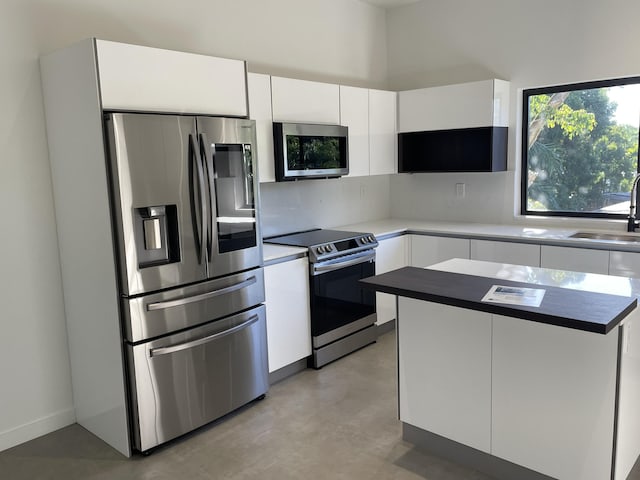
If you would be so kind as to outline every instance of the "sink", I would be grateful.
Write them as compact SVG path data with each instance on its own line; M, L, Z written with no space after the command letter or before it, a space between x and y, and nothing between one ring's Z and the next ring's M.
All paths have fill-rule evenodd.
M577 232L568 238L584 239L606 241L631 242L640 243L640 235L622 234L596 233L594 232Z

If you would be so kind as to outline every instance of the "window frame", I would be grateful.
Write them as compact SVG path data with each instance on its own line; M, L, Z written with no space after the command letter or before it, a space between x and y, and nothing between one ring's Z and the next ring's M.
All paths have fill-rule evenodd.
M549 86L523 89L522 98L521 162L520 183L520 213L524 216L565 217L599 219L627 219L629 214L563 211L538 211L528 210L528 172L528 142L529 120L529 98L536 95L590 89L620 86L634 84L640 84L640 75L631 77L626 77ZM636 174L640 173L640 149L639 147ZM640 192L636 191L635 205L637 205ZM638 131L638 139L640 148L640 125Z

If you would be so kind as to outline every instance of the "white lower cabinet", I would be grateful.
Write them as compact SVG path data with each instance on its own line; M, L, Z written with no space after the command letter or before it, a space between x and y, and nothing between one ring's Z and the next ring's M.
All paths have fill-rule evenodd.
M399 296L399 315L400 321L398 326L400 419L404 422L487 453L491 451L491 314L407 298Z
M407 266L407 236L404 235L396 237L380 240L376 251L376 275ZM382 293L376 293L377 324L379 325L397 318L396 313L396 296Z
M454 258L458 258L469 259L470 243L469 239L420 235L410 235L411 249L409 265L417 267L426 267L430 265Z
M470 258L473 260L478 260L538 267L540 266L540 245L511 242L481 240L471 240L470 251Z
M295 260L269 265L264 268L265 288L269 371L270 373L311 355L311 336L310 329L308 261L305 257Z
M609 275L612 275L628 277L640 278L640 254L633 252L629 252L611 251L609 258Z
M599 250L541 245L541 260L540 267L580 272L604 274L609 274L609 251L605 250Z
M492 392L492 454L506 460L561 480L597 480L611 478L611 466L613 445L618 336L616 331L603 335L494 315L493 319Z

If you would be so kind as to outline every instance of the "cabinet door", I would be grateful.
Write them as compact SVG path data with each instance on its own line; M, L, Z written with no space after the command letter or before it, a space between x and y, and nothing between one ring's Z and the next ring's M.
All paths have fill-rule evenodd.
M509 83L501 80L487 80L477 82L426 88L399 92L398 97L398 132L406 132L496 126L508 126L509 98Z
M540 266L540 247L539 245L510 242L488 241L482 240L471 240L471 259L519 265L524 265L537 267Z
M407 298L399 297L398 351L399 355L399 395L400 417L402 421L490 454L491 439L491 314Z
M349 177L369 175L369 110L368 89L362 88L344 86L340 86L340 124L348 127L349 155Z
M541 267L581 272L591 273L608 274L609 264L609 251L566 247L548 246L544 244L541 248Z
M304 123L339 124L340 118L339 85L279 77L271 77L273 120L279 122L299 122Z
M369 145L370 175L390 174L397 173L397 153L396 114L396 102L397 96L396 92L376 90L369 90Z
M308 262L306 258L294 260L264 267L268 349L269 371L272 372L311 355L311 337L310 328L308 268Z
M430 236L420 235L411 235L411 246L410 265L416 267L426 267L430 265L454 258L458 258L469 259L470 242L468 239Z
M249 111L251 119L255 120L256 124L257 149L258 169L258 177L260 182L275 182L273 135L271 101L271 81L269 75L249 73L248 78Z
M376 249L376 274L380 274L403 267L407 265L407 236L403 235L398 237L391 238L379 241L379 245ZM396 313L396 296L382 293L376 293L377 324L379 325L397 318Z
M492 416L492 454L504 459L558 479L572 479L597 480L610 478L613 441L618 339L617 328L606 336L512 318L493 315Z
M640 253L630 252L610 251L609 266L609 275L614 275L628 277L640 278Z
M96 43L102 105L104 109L206 114L237 116L247 116L246 76L245 62L241 61L107 41L97 40Z

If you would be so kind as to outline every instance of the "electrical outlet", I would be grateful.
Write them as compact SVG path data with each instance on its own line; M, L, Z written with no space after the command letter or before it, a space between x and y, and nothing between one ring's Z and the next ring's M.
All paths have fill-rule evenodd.
M459 199L465 198L466 192L466 188L465 183L456 183L455 186L455 194L456 198L461 198Z

